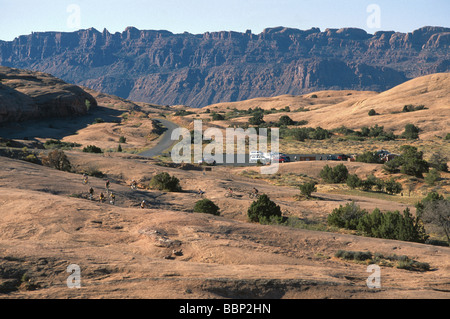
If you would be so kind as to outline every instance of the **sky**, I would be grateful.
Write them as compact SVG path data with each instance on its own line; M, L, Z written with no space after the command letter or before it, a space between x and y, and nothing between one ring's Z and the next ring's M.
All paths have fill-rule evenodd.
M124 31L126 27L133 26L142 30L166 30L176 33L188 32L195 34L218 31L231 31L244 32L249 29L255 34L261 33L265 28L281 26L305 30L314 27L324 30L328 28L354 27L363 29L372 34L381 30L386 31L411 32L424 26L439 26L450 27L450 0L293 0L157 0L38 0L0 0L0 40L9 41L20 35L26 35L32 32L55 31L70 32L93 27L101 32L105 28L112 33Z

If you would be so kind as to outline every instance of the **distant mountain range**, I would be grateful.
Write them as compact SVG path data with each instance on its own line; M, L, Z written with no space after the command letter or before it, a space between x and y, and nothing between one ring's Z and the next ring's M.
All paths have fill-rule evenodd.
M255 36L250 30L244 33L232 32L215 32L200 34L175 34L165 31L139 30L129 26L124 32L112 34L105 29L102 33L92 28L69 33L57 32L41 32L21 36L11 41L0 41L0 65L49 73L68 82L127 99L164 105L186 105L194 107L201 107L215 103L238 101L258 97L266 97L287 94L297 95L327 89L343 89L383 91L416 77L450 70L450 28L438 27L425 27L409 33L400 33L392 31L379 31L372 35L361 29L350 28L321 30L317 29L303 30L280 27L267 29Z

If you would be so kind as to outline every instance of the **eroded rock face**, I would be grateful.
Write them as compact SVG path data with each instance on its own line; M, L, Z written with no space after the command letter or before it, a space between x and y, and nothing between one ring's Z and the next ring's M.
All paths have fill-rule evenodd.
M77 86L69 84L48 74L4 67L0 67L0 123L9 122L15 122L33 119L57 117L64 117L82 115L87 113L89 107L93 107L97 106L96 100L89 94Z
M363 30L353 28L327 29L322 32L317 28L302 30L280 27L266 29L256 36L249 29L246 33L232 32L210 32L196 35L187 33L176 34L166 31L140 30L130 27L123 32L111 34L106 29L102 32L92 29L69 33L47 32L21 36L10 42L0 42L0 64L48 72L66 81L125 98L158 104L182 104L199 107L213 103L284 94L301 94L324 89L351 89L383 91L412 78L436 72L448 72L450 57L450 28L425 27L410 33L400 33L392 31L379 31L372 35Z

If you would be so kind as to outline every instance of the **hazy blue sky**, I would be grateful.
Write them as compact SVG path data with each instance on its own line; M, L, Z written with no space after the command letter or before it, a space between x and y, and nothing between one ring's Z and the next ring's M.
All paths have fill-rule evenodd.
M43 31L72 31L93 27L100 31L106 28L112 33L121 32L128 26L134 26L140 29L168 30L175 33L189 32L194 33L202 33L208 31L230 30L243 32L250 28L254 34L260 33L264 28L282 26L303 29L318 27L323 30L327 28L356 27L364 29L370 33L382 30L392 30L402 32L409 32L424 26L449 26L450 0L343 0L339 1L325 0L229 0L225 1L209 0L108 0L0 0L0 40L11 40L20 35ZM377 6L368 7L373 4Z

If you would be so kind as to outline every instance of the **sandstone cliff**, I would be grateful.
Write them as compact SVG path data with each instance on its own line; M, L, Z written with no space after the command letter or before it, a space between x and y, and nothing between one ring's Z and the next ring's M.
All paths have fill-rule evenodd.
M77 86L66 83L48 74L4 67L0 67L0 123L22 121L31 119L74 116L86 114L88 107L94 107L98 104L93 97Z
M381 31L372 35L362 30L353 28L300 30L281 27L267 29L257 35L250 32L210 32L202 34L175 34L165 31L139 30L129 26L124 32L112 34L105 29L101 32L91 29L69 33L47 32L21 36L10 42L0 42L0 64L48 72L66 81L132 100L161 104L182 104L199 107L219 102L234 101L263 96L274 96L284 94L302 94L323 89L350 89L384 91L415 77L450 70L450 29L441 27L425 27L410 33L387 32Z

